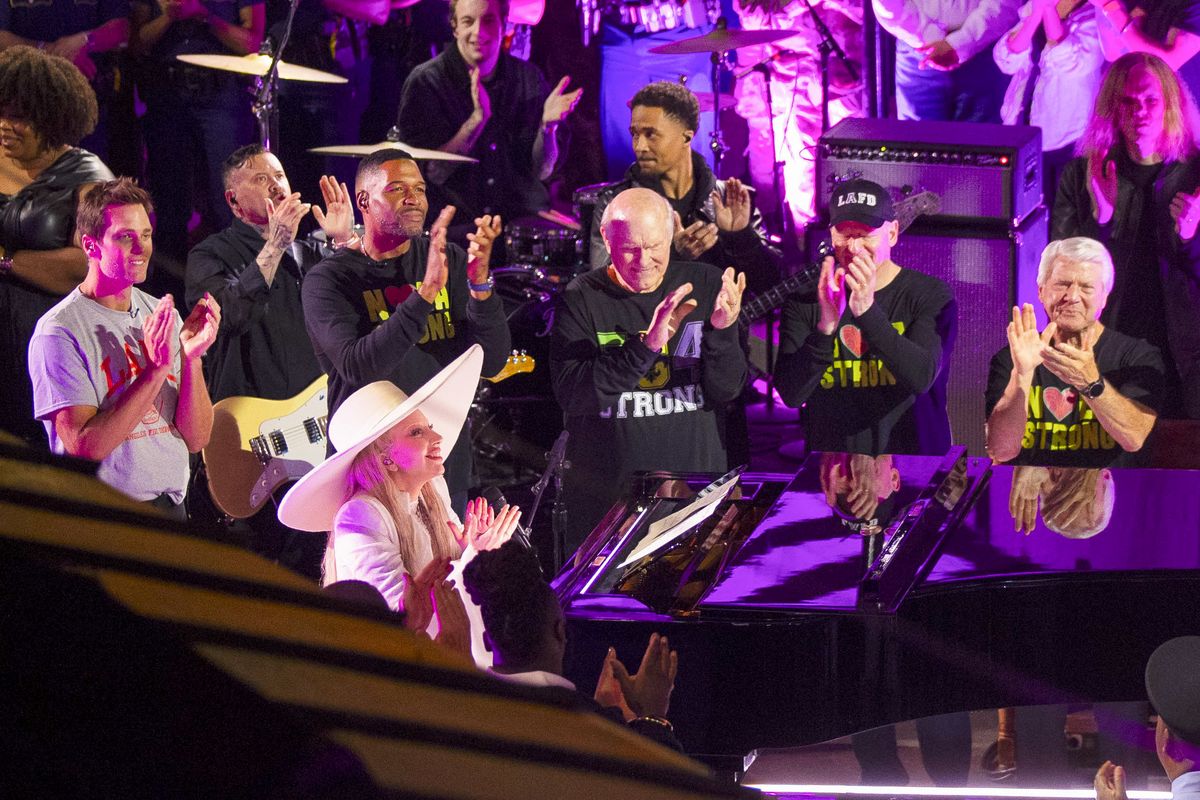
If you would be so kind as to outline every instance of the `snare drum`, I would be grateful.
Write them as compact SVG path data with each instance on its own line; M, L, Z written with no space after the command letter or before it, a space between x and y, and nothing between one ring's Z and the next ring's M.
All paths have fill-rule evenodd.
M539 217L526 217L517 220L506 226L505 240L507 261L511 264L526 264L574 273L581 260L580 232L566 228Z

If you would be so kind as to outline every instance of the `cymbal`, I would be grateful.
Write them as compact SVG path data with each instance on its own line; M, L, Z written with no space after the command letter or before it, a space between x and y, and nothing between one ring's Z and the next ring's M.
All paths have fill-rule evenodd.
M713 111L714 101L714 94L709 92L693 92L697 99L699 104L699 112L706 113ZM732 108L736 105L736 98L729 94L722 94L720 97L720 109L724 110Z
M175 57L180 61L202 67L241 74L264 77L270 67L271 57L264 54L237 56L218 54L183 54ZM281 60L278 64L278 77L283 80L337 84L343 84L349 82L346 78L327 72L293 64Z
M763 44L797 35L795 31L768 29L751 30L723 29L718 28L707 34L653 47L648 51L653 54L674 55L721 52L744 47Z
M478 159L472 157L435 150L414 147L398 141L384 141L375 144L336 145L311 148L307 152L337 156L362 157L381 149L388 148L394 148L404 150L413 156L415 160L442 161L448 161L466 163L478 163Z

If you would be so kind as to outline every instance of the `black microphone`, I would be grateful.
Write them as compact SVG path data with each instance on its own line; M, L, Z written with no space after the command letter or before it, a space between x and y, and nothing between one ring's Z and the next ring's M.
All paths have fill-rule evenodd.
M509 505L502 491L497 486L488 486L482 490L481 495L493 508L497 512ZM518 521L516 528L511 538L527 550L532 548L528 532Z

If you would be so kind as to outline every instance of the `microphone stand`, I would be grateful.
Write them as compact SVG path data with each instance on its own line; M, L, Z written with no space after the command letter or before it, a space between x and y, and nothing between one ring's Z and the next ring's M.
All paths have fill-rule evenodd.
M565 459L565 448L569 435L567 431L563 431L556 440L548 456L547 468L531 489L534 500L528 517L530 530L534 521L545 490L553 476L555 489L555 497L552 513L552 541L554 572L558 571L562 565L564 556L563 552L567 511L562 496L562 472L571 465Z
M278 65L290 37L294 18L300 0L291 0L282 36L278 46L272 49L269 38L265 35L259 51L259 55L270 55L272 59L267 71L263 76L256 78L252 110L258 124L261 147L271 151L273 142L278 145Z
M829 130L829 57L831 53L836 55L854 79L858 79L858 70L839 45L813 5L810 0L803 0L809 11L809 15L821 40L819 45L822 99L822 132Z

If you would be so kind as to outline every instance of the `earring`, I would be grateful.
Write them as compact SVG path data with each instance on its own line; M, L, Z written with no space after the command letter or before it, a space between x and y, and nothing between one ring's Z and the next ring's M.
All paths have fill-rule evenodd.
M394 466L394 462L388 457L382 457L382 464L385 466Z

